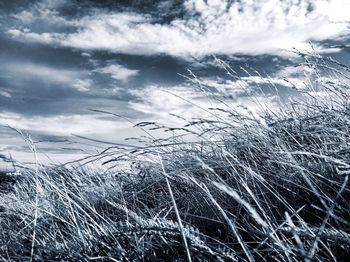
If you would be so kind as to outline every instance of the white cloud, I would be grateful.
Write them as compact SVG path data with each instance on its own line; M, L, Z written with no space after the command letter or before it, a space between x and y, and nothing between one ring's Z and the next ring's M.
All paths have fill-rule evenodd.
M190 114L189 109L192 107L191 104L180 98L181 97L190 100L197 98L196 94L192 90L187 87L183 86L175 86L171 88L171 90L162 87L156 86L150 86L140 90L133 90L129 92L138 98L136 101L129 102L130 107L134 110L148 114L155 115L163 119L168 117L170 112L181 112L182 113L187 112L186 115ZM178 97L168 92L172 92L180 97Z
M78 71L61 69L39 64L27 62L8 62L4 68L4 71L7 71L8 74L18 78L22 78L39 79L43 81L49 82L53 82L65 84L70 87L74 88L82 92L88 91L91 85L91 80L87 79L84 80L80 78L85 77L86 73Z
M79 91L84 92L89 91L89 90L91 86L92 81L89 79L84 80L78 79L72 86L78 90Z
M135 70L129 69L120 65L113 64L106 67L101 68L94 70L97 72L105 74L109 74L113 78L120 81L126 81L131 77L136 76L139 72L139 70Z
M217 0L188 0L184 3L187 14L186 19L178 18L167 24L162 25L154 21L151 17L134 13L96 14L84 17L78 20L68 21L80 30L70 33L47 32L41 33L20 29L12 29L7 32L16 38L83 49L102 49L120 53L135 54L166 54L188 58L192 56L199 57L211 54L226 54L243 53L247 54L274 53L281 49L289 49L293 47L302 48L307 46L308 41L319 41L327 39L333 39L348 32L348 27L346 23L336 23L350 20L350 0L321 0L317 1L305 0L296 1L292 0L281 1L277 0L247 1L237 1L228 7L227 1Z
M64 35L57 33L49 33L51 32L43 33L36 33L32 32L27 28L23 29L11 29L7 31L9 34L16 38L20 40L49 44L55 44L60 42L60 39L64 39Z
M32 116L30 117L19 114L4 111L0 113L0 131L3 126L10 126L30 135L36 137L39 141L43 135L43 140L48 140L47 137L54 136L62 137L58 140L64 140L65 137L73 141L79 141L83 143L76 146L70 143L55 145L48 143L41 143L37 145L40 149L45 145L50 149L56 149L56 153L51 154L44 149L38 151L47 154L55 160L66 161L79 157L78 153L70 154L70 152L59 147L85 149L89 152L93 149L92 146L83 146L87 141L71 136L76 135L107 142L127 144L132 144L131 140L127 142L123 139L133 137L140 137L143 131L136 128L132 124L125 120L97 113L85 115L74 114L70 115L46 116ZM4 134L0 135L0 151L3 146L19 147L19 150L9 149L15 160L24 161L33 161L32 154L26 153L22 146L26 147L26 143L20 135L16 136L15 132L11 133L6 129ZM40 159L47 161L46 157L41 156ZM99 143L90 143L98 147Z
M28 132L31 136L35 135L36 139L41 141L41 135L44 135L44 141L49 139L46 137L55 136L62 137L61 140L65 137L73 141L79 139L72 138L72 134L78 135L103 141L125 143L124 138L132 136L139 136L137 128L133 128L131 124L125 121L99 114L79 115L80 114L49 116L45 117L41 116L32 116L30 117L19 114L4 111L0 113L0 131L6 131L0 135L0 151L3 150L3 152L10 151L13 158L19 161L33 161L33 155L27 148L26 143L22 137L14 132L9 133L8 129L1 129L5 126L10 126L24 132ZM72 152L61 148L70 148L85 149L89 152L93 150L92 146L83 146L88 141L78 140L84 143L76 145L68 143L64 144L57 144L43 143L37 144L39 153L45 153L40 155L40 161L52 163L52 160L57 161L67 161L81 157L83 157L83 153ZM45 150L45 146L51 150L53 149L57 151L51 153ZM46 158L50 155L50 159ZM57 138L52 139L57 141Z
M35 77L56 82L69 82L73 79L77 77L77 73L73 71L55 68L44 65L37 64L28 62L8 62L5 68L13 74L17 74L22 77Z
M250 96L242 97L237 101L231 98L227 99L220 97L209 96L204 92L185 86L175 86L168 88L157 86L150 86L144 89L132 91L132 94L139 98L135 101L129 102L129 107L134 110L151 115L151 119L153 119L158 123L162 123L168 126L173 125L179 127L179 124L184 124L179 119L170 117L169 113L177 115L189 120L193 118L215 119L217 115L220 119L224 119L226 115L218 111L207 110L209 108L220 108L232 111L233 108L238 112L244 114L251 114L257 119L261 119L262 110L268 108L270 109L278 107L274 96L266 97L262 96L258 97L252 97Z
M6 97L7 98L11 98L12 96L10 93L4 90L1 90L0 88L0 96Z
M31 132L40 132L51 135L62 136L70 136L71 134L86 135L101 135L109 133L111 134L116 132L121 129L121 125L116 124L116 120L112 119L100 118L97 114L85 115L63 115L47 117L38 116L26 117L19 114L7 112L0 112L0 125L6 125L22 130L27 130Z

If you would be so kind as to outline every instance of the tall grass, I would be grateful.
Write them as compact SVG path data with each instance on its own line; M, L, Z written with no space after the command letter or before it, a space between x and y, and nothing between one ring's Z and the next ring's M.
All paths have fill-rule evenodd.
M302 54L306 59L304 66L313 68L316 78L309 85L310 89L279 112L265 111L262 119L239 113L227 107L205 109L212 114L212 118L189 120L185 126L177 128L161 127L155 123L146 122L136 125L146 131L159 128L181 134L172 136L168 139L153 139L144 146L136 147L111 146L99 154L65 166L44 167L38 166L37 170L23 169L15 184L2 190L0 201L0 254L2 261L250 261L345 261L350 253L350 214L348 177L350 173L350 137L349 68L335 61L310 54ZM106 170L92 168L96 161L105 163ZM193 141L184 140L183 135L189 133ZM318 92L313 91L315 80L318 84Z

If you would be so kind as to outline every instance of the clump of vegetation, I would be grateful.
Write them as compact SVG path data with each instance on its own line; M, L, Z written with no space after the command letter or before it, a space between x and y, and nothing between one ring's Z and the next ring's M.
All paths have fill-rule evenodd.
M350 190L348 179L350 172L350 144L349 69L340 63L309 54L305 66L313 67L316 73L327 77L317 77L319 90L315 93L308 91L280 113L266 111L262 120L226 108L207 109L214 114L212 119L194 119L179 129L161 127L153 123L141 123L137 126L146 130L160 128L182 134L168 139L155 139L145 146L133 147L112 146L99 154L66 166L46 167L23 170L14 185L1 192L0 205L0 254L3 261L232 261L309 261L313 260L340 261L348 258L350 247ZM107 168L103 171L97 171L86 163L103 162ZM182 135L190 132L194 141L184 141Z

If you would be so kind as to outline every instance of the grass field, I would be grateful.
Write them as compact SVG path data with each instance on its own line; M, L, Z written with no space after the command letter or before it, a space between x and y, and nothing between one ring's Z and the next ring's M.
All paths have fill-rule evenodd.
M184 140L181 136L172 136L168 139L153 139L141 147L112 146L99 154L71 164L46 167L38 165L30 169L20 169L20 175L2 174L0 182L0 256L2 261L345 261L350 255L350 190L348 179L350 172L350 145L349 68L334 61L309 54L304 65L314 69L319 90L314 92L312 82L301 98L297 98L282 110L278 112L264 111L259 119L225 108L207 109L214 114L212 118L189 120L186 125L177 129L160 128L172 133L191 134L193 141ZM136 126L148 132L159 127L154 123L143 122ZM105 168L94 168L94 162L103 163Z

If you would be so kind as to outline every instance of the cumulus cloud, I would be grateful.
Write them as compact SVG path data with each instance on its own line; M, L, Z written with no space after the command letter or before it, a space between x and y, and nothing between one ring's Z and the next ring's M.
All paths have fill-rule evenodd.
M140 70L137 70L129 69L120 65L114 64L101 68L97 69L94 71L104 74L109 74L113 79L125 82L126 81L131 77L138 75L139 71Z
M200 0L185 0L183 7L187 16L174 18L170 23L163 24L157 21L156 17L144 14L123 12L115 13L95 13L73 20L65 21L77 29L70 32L59 32L55 31L37 32L31 29L12 28L7 32L17 39L26 39L31 41L83 49L100 49L119 53L143 55L166 54L186 58L193 57L201 57L212 54L233 54L238 53L251 54L274 53L279 49L304 48L310 41L320 41L335 38L348 32L348 25L342 22L350 20L350 0L327 0L313 1L309 0L293 1L268 0L258 1L233 1L212 0L208 1Z

